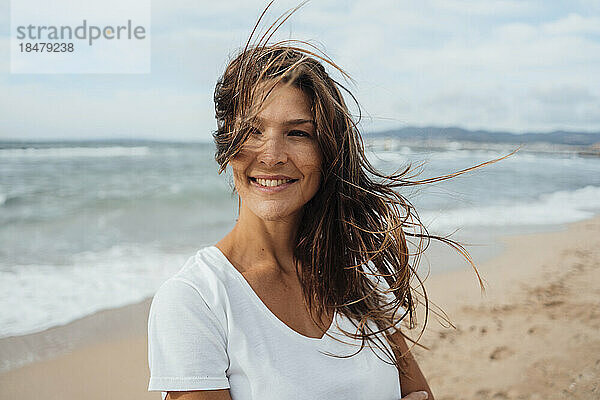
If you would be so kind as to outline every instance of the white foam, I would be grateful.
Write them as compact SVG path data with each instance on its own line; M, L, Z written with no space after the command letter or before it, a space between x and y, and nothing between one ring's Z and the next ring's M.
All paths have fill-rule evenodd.
M106 146L104 147L67 147L45 148L4 149L0 149L0 157L24 158L64 158L87 157L109 157L132 156L144 156L150 153L150 149L145 146Z
M536 200L509 204L493 205L481 207L469 207L437 211L439 212L426 211L420 212L421 219L431 230L442 231L453 230L460 227L486 226L550 225L574 222L592 217L596 212L600 211L600 187L590 185L573 191L559 191L542 195Z
M414 162L423 160L434 161L481 160L489 161L506 155L515 150L517 146L507 146L501 149L470 149L462 148L460 142L450 142L440 151L422 147L411 147L397 143L387 146L369 147L366 153L369 160L375 162L379 161L392 162L405 162L410 161ZM523 148L521 150L513 154L502 162L526 161L527 162L539 162L540 156L536 153ZM542 158L550 158L554 162L568 162L571 160L578 160L585 159L574 153L553 153L549 154L544 154Z
M185 256L166 254L151 248L144 249L131 246L116 246L100 253L86 252L75 255L73 264L67 266L45 265L18 265L0 270L0 302L2 309L0 316L0 338L38 332L54 326L62 325L100 310L114 308L138 302L154 294L161 283L176 272L185 260Z

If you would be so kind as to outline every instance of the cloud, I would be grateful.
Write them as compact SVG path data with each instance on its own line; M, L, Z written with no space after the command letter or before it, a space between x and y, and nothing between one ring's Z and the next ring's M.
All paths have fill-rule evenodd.
M593 95L588 87L580 86L569 86L562 85L560 86L556 86L536 87L532 88L531 93L532 98L544 105L570 105L577 106L583 104L595 103L598 99L597 96Z
M397 100L380 106L375 99L366 108L384 110L386 115L401 115L399 119L408 124L423 125L457 125L479 129L500 129L520 132L528 130L542 131L563 128L587 130L600 130L596 116L600 107L600 85L596 77L600 71L600 44L598 40L572 31L547 33L548 26L562 26L567 17L544 24L513 22L498 24L487 30L475 30L467 35L450 35L436 46L413 47L400 45L387 52L381 52L376 64L385 66L376 72L380 77L399 76L396 80L387 80L388 97L381 93L381 98L388 98L392 92ZM550 98L549 93L562 93L561 100ZM378 52L392 43L376 45ZM387 126L392 127L393 119Z
M584 17L578 14L572 13L567 16L567 17L548 23L542 25L543 31L549 34L557 35L566 34L574 34L589 33L596 34L600 33L600 17Z
M511 16L520 15L533 11L538 8L532 1L510 0L435 0L431 2L434 8L461 14L484 16L494 16L507 15Z
M150 90L120 90L105 94L90 93L83 97L80 92L69 90L60 90L34 85L20 85L7 88L0 100L1 117L4 122L0 131L0 137L41 139L62 138L80 138L84 139L110 137L141 138L171 140L208 140L215 125L210 123L214 118L214 110L211 98L202 94L184 94L162 90L158 92Z
M600 81L596 78L600 71L600 19L598 7L585 1L548 3L536 1L433 0L413 3L388 0L352 1L308 2L289 19L274 39L296 38L311 39L356 79L347 85L360 101L364 115L363 126L366 130L389 129L405 124L422 125L455 125L473 128L510 130L519 132L563 129L600 130ZM215 83L231 54L244 43L266 1L223 1L200 6L195 0L154 0L152 6L152 75L98 75L17 76L0 73L0 137L84 137L91 135L210 139L214 124L212 97ZM263 28L300 1L278 0L265 18ZM0 39L0 52L8 53L7 41ZM0 58L0 70L8 71L8 60ZM336 80L344 82L335 72Z

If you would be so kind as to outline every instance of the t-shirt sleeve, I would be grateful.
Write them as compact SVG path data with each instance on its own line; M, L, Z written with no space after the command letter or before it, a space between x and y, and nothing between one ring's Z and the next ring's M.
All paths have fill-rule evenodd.
M162 391L163 400L168 391L181 391L226 389L230 387L226 374L229 364L226 330L205 301L198 289L190 282L177 278L171 278L162 284L153 298L149 312L148 327L148 358L150 373L148 391Z

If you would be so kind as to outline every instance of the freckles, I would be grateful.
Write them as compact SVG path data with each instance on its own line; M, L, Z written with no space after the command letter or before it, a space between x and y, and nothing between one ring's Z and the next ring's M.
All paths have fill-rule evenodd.
M248 149L243 148L232 158L230 163L234 173L244 174L250 163L252 159L252 152L248 151Z
M246 147L248 146L244 146L232 159L233 162L234 160L238 163L243 163L247 161L251 156L252 152Z
M305 160L304 159L303 167L306 171L313 172L320 172L321 165L321 161L320 158L312 157Z
M297 152L297 163L298 167L302 167L308 169L319 169L322 162L322 158L320 153L321 152L311 146L310 148L305 148Z

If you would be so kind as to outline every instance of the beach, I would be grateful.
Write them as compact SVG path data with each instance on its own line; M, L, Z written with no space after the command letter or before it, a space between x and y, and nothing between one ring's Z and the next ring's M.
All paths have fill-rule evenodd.
M443 321L430 313L426 332L419 342L430 349L415 348L413 352L429 382L436 399L600 399L600 284L600 216L568 224L564 230L502 237L505 251L477 266L486 283L486 295L482 296L475 273L465 261L465 268L430 276L425 283L429 299L442 308L457 329L445 327ZM40 359L0 374L1 398L38 399L159 399L161 394L146 392L148 382L146 320L149 304L147 299L135 305L97 313L72 323L36 334L0 339L0 354L9 355L28 349L39 349ZM47 348L63 342L71 343L68 351L54 355Z
M504 253L479 266L479 270L486 282L486 295L482 297L474 272L466 269L431 277L425 284L431 300L446 312L457 329L445 329L433 315L420 342L431 350L415 348L414 353L438 400L465 399L600 399L600 284L600 217L570 224L564 231L502 237L507 249Z

